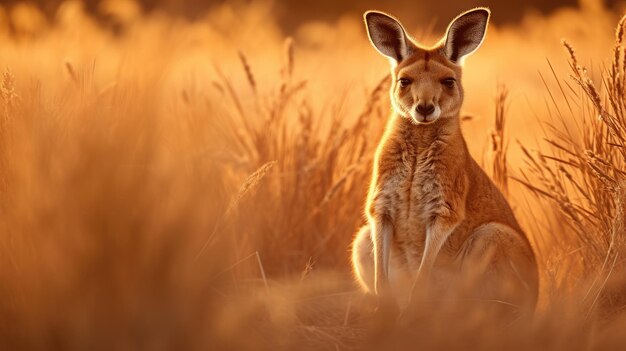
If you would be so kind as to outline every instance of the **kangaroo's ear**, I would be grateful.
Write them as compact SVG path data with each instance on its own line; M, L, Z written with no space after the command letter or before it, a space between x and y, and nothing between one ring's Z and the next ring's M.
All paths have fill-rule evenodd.
M445 40L445 44L444 48L446 56L455 63L460 61L463 57L472 53L480 46L485 36L488 23L490 16L490 11L486 8L476 8L460 15L451 22L448 28Z
M410 55L411 48L409 41L402 25L394 18L384 13L373 11L367 11L364 15L366 25L369 38L374 47L383 55L393 59L397 64L405 59Z

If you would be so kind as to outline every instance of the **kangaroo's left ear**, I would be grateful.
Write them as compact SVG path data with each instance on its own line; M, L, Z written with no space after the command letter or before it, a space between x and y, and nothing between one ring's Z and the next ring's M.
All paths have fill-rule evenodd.
M398 20L384 13L375 11L367 11L364 15L368 35L372 44L376 49L380 53L398 63L407 58L411 52L411 45L403 27Z
M451 61L458 63L464 57L474 52L481 44L484 39L490 15L489 9L485 8L477 8L468 11L460 15L451 22L448 28L445 40L444 52Z

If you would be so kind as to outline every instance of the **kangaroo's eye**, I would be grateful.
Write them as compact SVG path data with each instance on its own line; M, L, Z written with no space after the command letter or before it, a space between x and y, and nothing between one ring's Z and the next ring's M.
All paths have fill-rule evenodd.
M441 80L441 84L448 88L453 88L456 82L456 81L454 78L450 77Z
M409 86L412 82L412 80L408 78L401 78L397 81L399 81L400 86L404 88L405 87Z

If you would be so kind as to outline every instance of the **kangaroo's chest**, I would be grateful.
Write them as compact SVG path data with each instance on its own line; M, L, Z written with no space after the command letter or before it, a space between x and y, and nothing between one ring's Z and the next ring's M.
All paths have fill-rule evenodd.
M420 150L412 148L405 148L400 155L400 161L392 172L392 176L383 186L384 190L392 195L391 210L397 236L399 240L409 239L413 240L415 236L424 233L429 223L446 205L444 188L446 187L446 177L445 170L447 166L443 155L445 151L440 149L433 145L433 147Z
M437 217L448 216L454 209L452 204L459 202L451 197L458 196L459 191L450 191L463 175L459 173L453 162L454 161L442 146L435 144L430 148L418 150L408 148L399 155L400 159L387 183L383 185L384 190L390 194L393 199L390 204L391 210L391 217L394 228L394 245L407 260L409 265L418 267L424 248L428 229ZM455 251L450 243L446 243L439 258L445 260L443 253Z

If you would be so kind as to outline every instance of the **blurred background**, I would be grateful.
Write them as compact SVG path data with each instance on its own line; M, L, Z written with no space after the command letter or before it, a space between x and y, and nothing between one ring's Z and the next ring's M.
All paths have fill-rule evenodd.
M515 24L522 20L527 13L534 13L546 15L563 6L577 6L579 2L597 5L598 1L594 0L528 0L524 1L470 0L443 0L439 1L399 0L384 1L370 0L353 1L347 0L342 1L328 0L302 0L298 1L282 0L267 0L269 15L276 20L285 32L291 35L302 21L333 21L344 15L358 15L369 9L376 9L393 13L408 21L415 23L429 23L433 21L436 29L446 28L448 19L457 15L460 9L467 9L478 6L489 6L493 11L492 21L497 24ZM189 0L185 1L169 0L141 0L137 2L145 13L161 11L173 15L192 19L196 19L208 11L225 4L242 6L260 2L253 0ZM31 1L49 15L53 15L64 0L48 0ZM88 11L93 14L98 14L104 0L85 0L84 2ZM619 0L599 0L610 8L614 8ZM20 2L19 0L2 0L0 4L11 5Z

